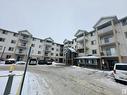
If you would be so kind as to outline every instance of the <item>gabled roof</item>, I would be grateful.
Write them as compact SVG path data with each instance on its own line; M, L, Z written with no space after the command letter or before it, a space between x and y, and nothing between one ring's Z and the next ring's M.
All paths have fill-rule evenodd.
M66 39L63 41L63 43L72 42Z
M54 40L50 37L46 38L43 40L54 42Z
M82 34L87 33L87 31L85 30L78 30L74 36L76 37Z
M116 16L106 16L108 17L103 17L98 20L97 22L93 27L93 28L97 28L96 27L101 25L112 20L118 20Z
M24 34L29 35L33 35L27 30L21 30L23 31L20 31L18 32Z

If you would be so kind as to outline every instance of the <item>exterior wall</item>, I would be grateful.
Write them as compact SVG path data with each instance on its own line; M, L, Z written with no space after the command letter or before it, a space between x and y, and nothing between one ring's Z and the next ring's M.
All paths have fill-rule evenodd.
M2 50L0 50L0 54L4 51L3 50L5 46L5 51L3 52L7 53L4 55L3 54L3 58L6 58L6 55L8 55L15 56L13 55L16 47L16 44L18 37L14 37L13 34L15 33L11 32L7 32L7 34L3 34L3 32L2 34L3 30L0 30L0 38L5 38L5 41L4 42L0 42L0 46L2 46ZM12 50L14 51L9 51L9 47L15 48ZM15 43L11 43L11 40L15 40L16 42Z
M85 35L81 37L80 34L87 31L80 31L76 32L75 36L76 41L75 44L69 44L69 42L65 44L64 43L64 48L71 47L76 47L75 50L77 51L78 55L78 56L82 56L93 55L98 56L103 59L105 59L104 62L106 63L107 67L112 67L115 61L116 62L127 62L127 34L125 37L125 33L127 33L127 22L127 17L123 18L119 20L118 19L115 15L114 17L106 17L102 18L98 21L94 27L94 31L89 32ZM78 52L78 48L79 50L80 48L84 48L84 52L82 53ZM92 50L97 50L97 53L95 54L92 53ZM94 40L97 42L93 45L92 46L91 41L95 41ZM123 26L122 20L125 20L126 18L126 22L123 23L125 23ZM91 33L94 32L95 30L95 35L91 36ZM107 44L106 39L108 37L109 42ZM108 49L110 49L111 55L107 53L109 52ZM100 67L102 66L102 62L100 62ZM104 55L102 54L103 52L104 54ZM86 50L87 47L87 52Z
M33 37L32 36L30 33L25 30L23 31L19 31L18 33L12 32L2 29L0 29L0 38L5 38L5 41L4 42L0 42L0 48L3 48L1 49L0 50L0 57L2 53L5 46L5 50L3 55L2 58L7 59L7 55L8 55L12 58L16 58L17 60L17 57L21 57L22 59L22 60L26 61L27 56L28 52L29 49L31 44L34 44L34 46L32 46L31 55L32 58L44 59L45 57L49 57L50 59L52 58L56 60L56 58L58 63L61 58L63 61L63 56L64 55L60 56L60 53L63 53L63 51L61 51L61 48L62 44L58 44L53 42L54 43L49 43L47 42L43 39L41 39ZM46 49L46 45L50 45L49 54L47 56L45 55ZM28 40L24 40L23 35L28 35L28 37L29 35ZM8 51L9 47L13 47L14 48L13 51L9 51L9 49ZM15 43L11 43L11 40L15 40ZM6 31L7 33L8 34L3 34L3 31ZM52 46L54 49L54 51L51 50ZM21 52L19 52L20 49L24 50ZM23 44L25 41L26 45L23 45ZM51 54L53 51L54 55L51 55ZM17 34L17 36L14 36L14 34ZM58 56L55 55L58 54ZM34 39L36 40L33 40Z
M97 33L95 31L94 34L95 35L91 36L91 32L87 35L86 40L87 38L86 45L87 49L88 47L87 54L87 55L97 55L98 56L99 55L98 44L97 37ZM93 54L92 51L92 50L96 50L96 54ZM95 44L92 45L91 42L94 41L95 41Z
M44 42L42 41L41 43L40 40L42 39L34 38L34 41L33 38L31 43L35 46L32 47L32 51L31 55L34 59L35 56L35 58L44 59ZM39 54L39 52L40 52L40 53Z

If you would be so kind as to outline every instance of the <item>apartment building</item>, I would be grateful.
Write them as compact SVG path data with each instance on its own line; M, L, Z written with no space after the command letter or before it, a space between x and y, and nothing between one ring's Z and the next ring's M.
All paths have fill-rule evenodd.
M76 44L70 44L69 43L70 47L77 47L75 48L74 48L78 54L78 57L75 59L81 59L79 60L83 63L87 63L93 65L101 65L96 67L102 68L102 67L104 64L105 68L113 69L112 68L114 64L114 63L119 62L127 62L127 17L121 18L123 19L119 19L115 16L111 16L113 17L104 17L100 18L97 22L93 27L94 28L93 31L89 31L89 32L85 30L78 30L74 36L77 38L75 38ZM71 42L73 43L73 41Z
M125 41L126 41L125 35L127 30L126 29L125 27L127 27L126 23L124 21L124 25L123 22L125 19L127 19L127 18L123 18L124 19L118 20L119 19L115 16L111 16L113 17L102 17L94 26L94 28L97 33L98 40L99 46L100 55L103 61L106 65L108 67L110 67L114 65L114 63L119 62L127 62L127 45ZM124 31L123 29L124 27Z
M32 46L31 53L31 58L43 59L47 59L47 60L51 59L57 62L63 62L63 45L61 44L55 43L50 37L45 39L35 38L31 33L26 30L20 31L18 33L10 31L4 29L0 29L0 54L2 58L6 59L11 58L15 58L17 60L22 60L26 61L27 56L29 48L31 47L29 46Z

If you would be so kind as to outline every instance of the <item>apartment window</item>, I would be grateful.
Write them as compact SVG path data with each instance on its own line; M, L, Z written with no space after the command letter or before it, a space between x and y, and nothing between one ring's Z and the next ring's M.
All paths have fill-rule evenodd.
M51 49L54 50L54 48Z
M11 55L7 55L6 58L7 59L11 58Z
M5 40L5 38L0 38L0 42L4 42Z
M94 41L91 41L91 45L95 45L96 44L96 40L92 40Z
M35 44L30 45L33 47L35 47Z
M97 54L97 50L92 50L92 54Z
M9 47L8 51L13 51L14 49L14 47Z
M58 54L61 56L63 56L63 53Z
M58 51L58 49L55 50Z
M127 37L127 32L124 32L125 36L126 39Z
M40 42L43 42L43 40L40 40Z
M43 46L39 45L39 49L40 48Z
M17 37L19 35L16 33L14 33L13 36Z
M53 56L53 53L50 54Z
M16 42L16 40L11 40L11 43L15 44Z
M23 51L23 49L19 49L19 53L22 53Z
M2 50L3 46L0 46L0 50Z
M3 30L2 34L3 32L3 34L7 34L7 31Z
M22 46L26 46L26 43L22 43Z
M91 36L94 36L95 34L95 32L91 32Z
M41 54L41 51L38 51L38 54Z
M125 20L122 20L122 24L123 26L127 25L127 19L123 19Z
M58 56L58 54L55 55Z

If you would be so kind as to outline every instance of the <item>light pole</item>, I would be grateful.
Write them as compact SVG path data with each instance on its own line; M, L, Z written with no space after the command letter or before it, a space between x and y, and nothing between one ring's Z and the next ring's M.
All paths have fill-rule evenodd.
M23 77L20 90L20 94L18 95L21 95L23 87L24 82L27 69L30 56L31 50L31 46L30 46L28 54L27 61L25 67L24 74L23 72Z

